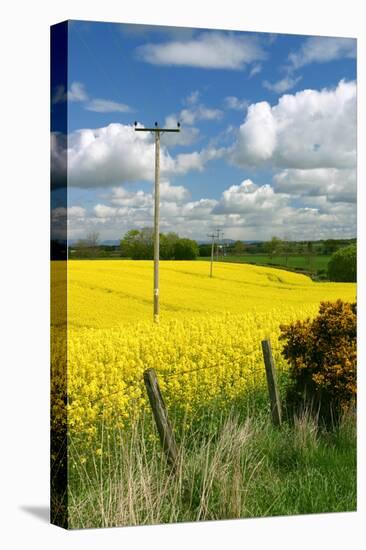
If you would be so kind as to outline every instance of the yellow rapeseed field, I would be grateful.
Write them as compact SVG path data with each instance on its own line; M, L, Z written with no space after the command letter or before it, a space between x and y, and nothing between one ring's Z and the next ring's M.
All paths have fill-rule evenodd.
M355 284L315 283L306 276L272 268L240 264L215 263L213 279L209 279L209 264L205 262L161 262L161 322L156 326L152 320L152 285L153 263L148 261L109 260L101 261L74 260L68 263L68 370L67 375L69 432L94 434L99 419L114 426L123 426L144 409L147 400L142 381L143 370L150 367L156 368L167 405L181 408L189 413L218 399L230 401L254 385L263 383L264 376L260 343L263 338L270 337L278 367L285 368L278 342L279 324L316 315L320 301L341 299L354 302L356 290ZM57 295L54 310L52 335L54 343L53 365L54 425L65 421L62 411L64 396L58 394L66 384L64 367L57 354L64 336L62 315L57 315ZM61 267L54 263L55 280ZM59 284L59 297L65 291Z

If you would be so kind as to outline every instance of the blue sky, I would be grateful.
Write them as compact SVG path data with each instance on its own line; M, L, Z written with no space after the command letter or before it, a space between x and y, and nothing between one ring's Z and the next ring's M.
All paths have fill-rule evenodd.
M174 126L181 121L182 133L163 135L162 159L161 230L174 230L183 235L203 240L213 227L222 227L227 238L264 239L277 235L284 238L305 239L356 236L356 40L350 39L133 25L71 21L69 26L68 90L53 89L53 109L68 100L68 162L69 174L68 213L70 238L81 238L96 230L102 240L119 238L131 227L152 226L153 138L147 134L134 132L133 121L147 127L158 121L160 125Z

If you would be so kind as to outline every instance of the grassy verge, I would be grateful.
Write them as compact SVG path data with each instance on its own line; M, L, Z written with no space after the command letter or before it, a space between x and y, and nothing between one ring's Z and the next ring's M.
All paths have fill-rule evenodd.
M346 511L356 510L356 430L354 417L346 416L339 426L327 431L320 429L311 417L304 416L284 425L280 431L270 424L268 415L239 415L233 410L227 414L211 412L186 428L183 420L177 434L181 460L178 470L174 475L167 467L149 415L135 423L129 431L110 431L101 429L99 439L86 461L82 460L80 444L70 439L69 511L71 528L99 527L252 517Z

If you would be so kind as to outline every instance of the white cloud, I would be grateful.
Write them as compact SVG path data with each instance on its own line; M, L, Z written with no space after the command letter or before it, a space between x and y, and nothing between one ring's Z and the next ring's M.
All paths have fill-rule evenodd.
M250 71L249 76L249 78L251 78L257 74L259 74L262 70L262 65L260 64L255 64Z
M174 172L178 174L183 174L191 170L202 171L208 161L214 160L219 158L223 156L226 150L222 149L211 148L209 147L198 152L186 153L178 154L175 160Z
M136 132L132 126L114 123L102 128L78 130L69 135L68 146L68 182L70 186L87 188L112 186L122 182L154 181L155 151L154 140L148 132ZM221 155L221 151L213 149L205 149L201 151L178 155L175 159L167 152L166 147L162 144L160 157L161 177L166 177L172 174L183 174L190 170L202 170L206 162Z
M68 181L70 186L85 187L100 187L112 185L124 181L152 180L154 168L154 145L149 134L142 132L135 132L133 127L120 124L111 124L106 127L94 129L84 129L73 132L69 137L68 162ZM163 170L172 165L173 161L169 155L162 149L161 164Z
M224 100L224 104L226 108L235 110L242 111L246 110L249 104L249 102L245 99L239 99L238 97L234 96L226 96Z
M103 113L112 112L133 112L134 110L126 104L106 99L90 99L86 91L83 83L74 81L70 86L69 90L66 93L64 85L56 87L53 93L52 99L52 103L56 104L68 101L71 102L77 102L84 103L84 107L86 110Z
M269 184L259 185L248 179L237 185L233 185L226 189L218 200L211 198L203 198L193 201L189 201L187 190L180 186L173 186L167 181L162 182L161 211L161 231L176 231L181 235L199 239L206 238L207 233L214 227L220 226L224 229L226 238L254 239L269 239L274 233L282 238L289 234L294 239L308 239L347 236L354 236L356 229L356 210L351 203L333 202L326 196L305 195L296 201L296 207L292 202L292 195L281 191ZM129 229L153 226L153 195L140 190L133 192L120 187L112 189L111 195L105 202L96 204L88 214L72 206L73 215L69 216L70 238L84 237L89 232L94 230L99 231L102 239L119 238Z
M91 111L103 113L116 112L121 112L125 113L134 111L129 106L123 103L119 103L114 101L102 99L93 99L86 104L85 109Z
M193 92L183 101L191 107L182 109L178 114L171 114L166 117L165 122L165 127L170 128L176 128L179 121L182 125L179 133L167 134L162 134L162 143L168 145L191 145L199 139L200 131L197 127L192 125L201 120L207 120L212 121L221 119L223 115L222 110L210 108L202 104L198 104L199 92Z
M305 65L316 62L318 63L322 63L344 58L356 58L356 39L346 38L318 37L308 37L305 41L299 51L291 53L288 58L293 68L297 69Z
M190 126L194 125L197 121L204 120L219 120L223 117L223 112L218 109L209 108L203 104L198 104L194 103L190 108L185 108L180 111L179 114L172 114L167 116L165 120L165 125L168 127L176 127L178 121L182 123L183 127L181 129L181 133L184 129L184 126Z
M172 147L176 145L187 146L197 142L200 136L200 131L197 127L184 125L180 129L180 133L168 133L162 134L161 139L161 144ZM165 127L170 128L176 128L179 117L173 115L169 115L165 121Z
M287 169L282 171L274 176L274 180L276 184L276 190L280 192L289 193L292 195L309 196L325 196L329 202L348 202L352 203L356 202L356 193L357 189L356 180L356 171L352 169L339 170L334 168L321 168L319 169L302 170L296 169Z
M222 111L218 109L212 109L207 107L203 105L197 105L196 107L189 109L184 109L180 112L179 119L183 124L193 125L196 121L201 120L217 120L222 118Z
M115 216L118 215L119 209L102 204L96 204L93 209L95 214L97 218L107 219Z
M277 125L271 106L266 102L259 102L249 106L245 123L240 126L239 139L234 155L234 160L239 164L253 164L262 162L271 159L276 148L277 142Z
M85 88L83 84L79 82L73 82L70 87L69 92L68 90L67 97L68 101L75 102L82 102L88 100L88 96L85 90Z
M248 64L260 60L265 59L266 55L256 38L227 32L210 31L200 33L197 37L189 40L175 40L162 43L152 43L146 44L137 48L137 55L146 62L157 65L167 65L188 66L209 69L233 69L237 70L242 69Z
M153 197L152 193L147 193L141 190L134 192L127 191L124 187L117 187L112 189L112 194L110 200L113 205L124 206L136 208L151 208L153 205ZM189 191L183 186L177 186L171 185L169 181L162 181L160 184L160 197L162 201L181 203L189 198Z
M125 188L121 187L117 187L112 189L112 194L110 200L113 205L136 208L151 208L153 204L152 195L141 190L134 192L128 192Z
M200 93L198 90L194 90L196 91L192 91L187 97L184 102L185 103L189 105L192 105L197 103L199 99Z
M210 222L209 217L217 203L218 202L214 199L203 198L197 201L189 202L183 206L182 210L182 214L184 218L191 220L204 220L208 218Z
M294 77L288 76L276 82L271 83L267 80L263 81L263 86L267 89L275 92L279 94L283 93L295 87L297 83L301 80L302 76Z
M320 91L307 89L293 95L287 94L282 96L276 105L272 106L266 102L255 103L249 106L245 121L240 127L237 141L229 152L231 160L240 166L258 165L270 163L275 166L300 169L319 168L353 168L356 161L356 82L346 82L342 80L335 89L324 89Z
M272 212L273 214L283 207L287 205L289 198L287 195L276 193L271 186L267 184L260 186L255 185L250 179L246 179L239 185L233 185L224 191L220 200L214 209L214 213L219 214L236 214L247 215L260 214L261 218L266 217Z
M180 203L189 198L189 191L183 186L172 185L167 181L163 181L160 185L160 195L161 199L168 202L173 201Z
M83 84L79 82L74 82L70 85L70 89L66 92L64 85L57 86L53 93L52 103L56 104L68 101L71 102L83 102L88 100L88 96L86 92Z

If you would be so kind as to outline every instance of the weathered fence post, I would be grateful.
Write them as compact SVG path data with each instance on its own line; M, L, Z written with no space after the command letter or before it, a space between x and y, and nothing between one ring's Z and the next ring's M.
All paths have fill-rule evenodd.
M158 431L161 443L170 466L176 467L178 463L178 450L172 428L169 421L166 408L159 386L156 374L154 369L150 368L145 371L143 375L150 403Z
M279 426L281 425L282 421L281 407L279 394L277 384L276 371L271 348L270 340L262 340L262 347L263 355L265 366L267 382L270 400L271 408L272 420L274 425Z

